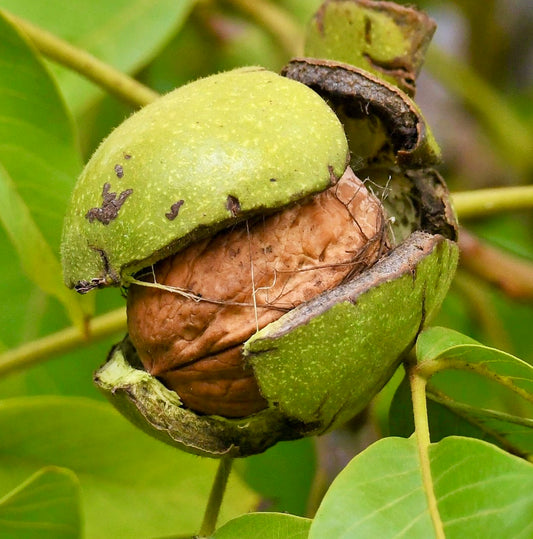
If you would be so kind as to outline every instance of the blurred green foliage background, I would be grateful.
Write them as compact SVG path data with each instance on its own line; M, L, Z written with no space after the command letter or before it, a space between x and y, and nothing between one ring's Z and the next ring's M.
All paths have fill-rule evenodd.
M452 191L530 184L533 178L533 4L528 0L421 0L416 3L437 21L438 26L425 67L418 81L417 100L443 150L444 159L440 169ZM161 94L199 77L244 65L261 65L277 71L300 50L306 24L319 5L321 0L217 0L143 2L139 0L108 2L0 0L0 7L35 23L127 72ZM510 298L506 293L461 267L436 324L459 330L484 343L505 350L533 363L533 306L531 297ZM30 282L19 267L13 250L1 230L2 264L0 327L0 352L50 334L70 325L61 305ZM104 361L111 344L120 338L119 333L0 380L0 398L33 395L72 395L102 399L92 384L92 372ZM250 485L265 495L264 507L305 514L307 494L291 489L276 492L271 477L293 475L299 487L309 494L316 458L312 442L307 439L288 448L283 444L238 466ZM79 76L48 61L77 128L81 153L85 162L101 139L135 109L107 94ZM468 220L461 224L483 240L533 266L533 214L531 210ZM323 474L325 484L356 450L376 438L385 424L390 387L374 409L378 422L367 422L368 414L354 422L356 428L324 437L318 449L318 462L327 451L329 467ZM96 294L97 314L125 305L118 290L102 290Z

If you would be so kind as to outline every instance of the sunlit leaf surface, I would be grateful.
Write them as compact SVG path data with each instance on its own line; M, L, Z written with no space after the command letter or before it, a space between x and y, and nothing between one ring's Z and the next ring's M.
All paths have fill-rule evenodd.
M387 438L376 443L354 459L336 479L327 493L312 525L309 537L313 539L328 537L343 538L415 538L426 539L435 536L422 481L415 439ZM440 516L447 539L470 537L500 538L505 537L530 537L533 532L533 465L509 454L488 443L466 438L451 437L431 446L429 452L435 495Z
M0 122L0 162L13 180L17 190L54 253L58 253L64 211L76 178L81 169L81 160L71 120L53 80L34 50L16 29L0 15Z
M75 179L81 168L81 161L71 121L53 81L41 61L23 37L0 15L0 134L0 206L1 222L21 261L3 256L0 261L0 268L5 266L7 275L19 266L32 281L46 293L53 295L65 305L71 319L81 325L84 316L80 299L67 291L63 285L58 257L63 214ZM20 302L20 298L10 294L5 295L14 303Z

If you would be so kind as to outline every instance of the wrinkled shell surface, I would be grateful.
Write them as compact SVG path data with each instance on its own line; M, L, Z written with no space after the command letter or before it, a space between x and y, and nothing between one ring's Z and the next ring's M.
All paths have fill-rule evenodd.
M184 323L185 332L177 341L167 338L164 330L174 313L156 329L155 348L187 347L208 337L201 347L224 353L240 348L245 362L230 365L227 385L215 385L212 393L202 371L201 392L218 400L243 381L245 398L231 396L226 412L235 418L221 417L217 407L210 413L197 413L144 368L138 352L128 337L113 349L106 364L95 374L95 382L125 415L152 435L195 454L217 457L224 455L245 456L263 451L278 441L323 433L356 415L385 384L422 329L437 310L449 286L457 263L456 226L444 182L429 168L440 153L415 105L400 91L355 67L305 59L292 63L287 75L299 80L289 87L276 76L254 68L218 75L193 84L175 99L171 95L131 118L104 143L82 177L74 198L74 211L67 217L64 253L66 282L84 292L91 287L123 282L140 270L138 277L147 278L151 265L197 242L207 250L227 232L254 248L248 234L259 222L332 187L346 169L347 145L343 127L325 103L329 103L348 124L352 166L366 167L364 175L387 204L393 249L362 273L345 279L308 300L303 285L301 299L283 297L297 305L274 320L258 331L251 306L241 306L250 314L246 325L219 325L220 305L201 301L202 308L214 309L215 335L208 335L210 326ZM245 394L250 367L268 407L241 418L241 402L259 402ZM193 275L175 284L215 300L221 279L205 279L206 289L199 289ZM257 299L265 301L265 286L273 294L273 276L253 282ZM194 377L203 361L193 354L187 362ZM225 340L225 331L241 333L245 344ZM371 124L378 117L381 123L377 133L370 129L357 129L366 122ZM147 315L155 318L159 307L170 312L164 300L155 300L156 308ZM157 266L155 279L164 281L174 263L160 274ZM168 365L158 376L185 370ZM196 380L189 379L183 394L187 399ZM236 274L225 269L225 290ZM260 306L256 312L268 322L269 311ZM238 258L245 267L250 260L241 249ZM301 81L315 89L324 100L301 85ZM149 354L144 356L145 365L151 370ZM192 254L193 267L202 258ZM220 259L211 258L213 272ZM102 244L113 247L113 258ZM149 195L137 199L138 191ZM219 253L229 253L228 244Z
M267 406L257 386L252 370L242 362L242 344L259 329L279 318L283 313L329 289L373 264L385 252L384 237L385 222L380 203L349 168L337 185L315 196L311 200L194 244L156 265L148 280L174 287L197 295L196 300L176 293L135 285L130 288L128 296L128 320L130 337L146 369L176 391L186 406L199 412L234 417L250 415Z

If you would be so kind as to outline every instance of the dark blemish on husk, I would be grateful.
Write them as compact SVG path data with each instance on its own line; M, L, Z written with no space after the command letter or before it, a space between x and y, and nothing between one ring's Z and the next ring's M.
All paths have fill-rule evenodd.
M235 217L240 213L241 209L239 199L231 195L228 195L226 203L226 209L231 213L233 217Z
M315 22L320 35L324 37L324 29L325 31L324 24L324 19L327 7L328 2L323 2L316 13L314 17L314 22Z
M340 178L335 173L334 168L332 165L328 165L328 169L330 182L331 185L335 185L338 181Z
M120 164L116 164L114 167L115 172L118 178L122 178L124 174L123 168Z
M117 193L113 192L109 192L111 186L109 183L105 183L103 187L102 196L103 202L101 207L91 208L85 216L91 223L95 220L97 220L106 226L113 220L117 218L120 209L128 197L133 193L133 189L128 189L124 191L117 197Z
M275 182L278 180L275 178L270 178L270 182Z
M104 269L105 274L111 276L114 281L119 280L117 279L115 274L111 270L110 264L109 262L109 258L105 250L101 248L92 246L91 249L99 254L101 258Z
M127 160L131 158L131 155L126 153L123 155L125 157L123 158Z
M79 280L74 286L75 291L81 294L85 294L96 288L102 288L111 284L118 284L120 280L117 274L111 267L108 256L104 249L90 246L91 249L99 254L102 260L104 272L104 276L93 278L89 280Z
M106 284L106 280L103 278L94 278L89 281L85 280L81 280L73 286L76 292L83 295L96 288L103 288Z
M370 19L371 18L365 17L364 22L364 39L366 43L370 45L372 42L371 29L372 31L372 23Z
M165 213L166 218L171 221L173 221L178 215L179 211L181 207L184 204L184 200L180 200L172 204L172 205L169 212Z

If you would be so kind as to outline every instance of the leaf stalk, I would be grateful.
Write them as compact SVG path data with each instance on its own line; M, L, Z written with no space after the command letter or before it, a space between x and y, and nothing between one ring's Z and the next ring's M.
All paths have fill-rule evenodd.
M445 539L443 524L438 509L434 489L429 454L430 438L427 408L426 391L427 379L419 374L416 364L407 366L412 396L415 429L415 433L421 469L422 481L428 504L428 508L437 539Z
M211 537L216 528L216 524L226 488L229 475L231 471L233 459L230 457L224 457L220 459L219 464L205 512L203 521L198 536L200 538L206 538Z

